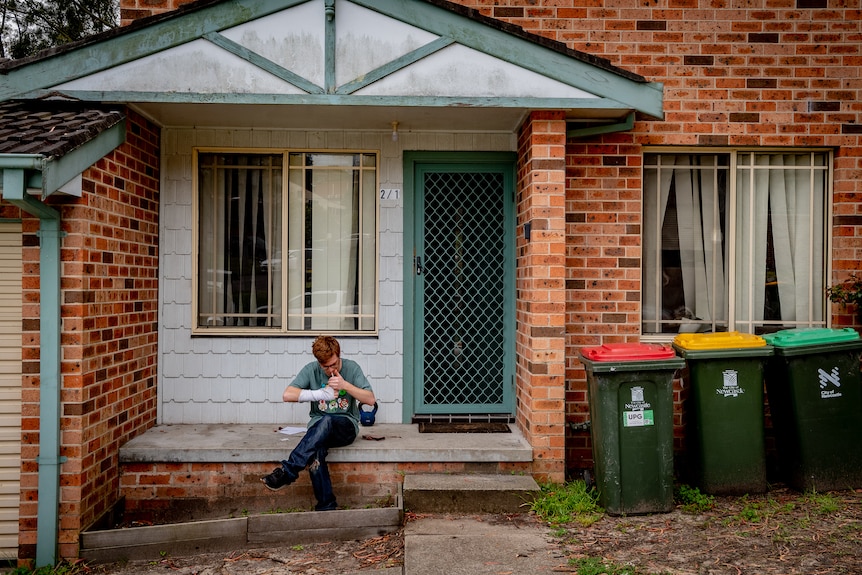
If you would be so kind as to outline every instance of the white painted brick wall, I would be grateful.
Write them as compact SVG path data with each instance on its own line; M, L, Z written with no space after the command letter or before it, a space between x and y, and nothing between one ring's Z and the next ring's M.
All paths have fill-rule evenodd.
M281 399L284 388L305 364L314 360L310 348L313 337L258 337L252 338L191 336L192 263L192 147L245 147L348 150L352 149L381 151L380 187L403 189L401 150L513 151L517 143L513 134L445 133L401 133L397 144L392 142L389 131L369 132L200 129L166 129L163 134L163 176L161 202L161 263L159 357L159 422L166 424L194 423L255 424L304 424L308 418L308 404L285 404ZM340 337L344 356L361 364L373 386L381 407L376 420L385 424L402 422L403 384L403 197L397 202L382 202L380 207L379 270L379 337Z

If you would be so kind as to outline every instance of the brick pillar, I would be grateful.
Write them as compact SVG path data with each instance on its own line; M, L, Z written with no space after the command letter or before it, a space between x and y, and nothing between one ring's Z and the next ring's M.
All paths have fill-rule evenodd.
M565 480L565 153L565 114L560 111L533 112L521 129L519 144L517 227L517 367L516 390L518 424L533 448L533 474L540 481L561 482ZM530 226L530 239L526 240L525 225Z

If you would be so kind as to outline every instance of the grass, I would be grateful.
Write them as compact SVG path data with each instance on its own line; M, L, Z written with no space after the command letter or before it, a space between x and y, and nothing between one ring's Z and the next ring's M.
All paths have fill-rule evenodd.
M604 510L598 504L598 493L592 488L588 489L584 481L580 480L564 484L545 484L541 486L541 494L530 503L530 509L546 522L555 526L568 523L578 523L584 526L588 526L599 520L604 514Z
M802 501L810 505L813 509L816 512L823 515L828 515L838 510L841 506L840 502L831 493L824 493L808 492L802 497Z
M723 524L756 524L769 523L783 527L789 527L804 528L810 525L812 516L827 516L841 509L841 502L831 493L806 492L800 495L793 500L782 503L769 496L762 500L751 500L748 495L741 496L738 500L742 507L739 512L725 519ZM792 525L781 525L781 519L786 518L797 509L802 509L806 513L795 518Z
M16 567L8 571L3 571L4 575L85 575L91 572L85 561L80 560L64 560L53 566L43 566L36 569L29 567Z
M652 574L645 572L634 566L617 564L612 562L607 562L603 559L598 557L583 557L568 560L569 566L574 567L576 575L664 575L662 574Z

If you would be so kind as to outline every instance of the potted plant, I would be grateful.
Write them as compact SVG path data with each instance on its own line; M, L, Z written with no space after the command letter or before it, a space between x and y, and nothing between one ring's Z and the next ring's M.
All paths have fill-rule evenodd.
M856 310L857 318L862 320L862 276L858 275L855 272L842 282L838 284L826 288L826 294L830 302L839 303L845 306L850 305L856 305Z

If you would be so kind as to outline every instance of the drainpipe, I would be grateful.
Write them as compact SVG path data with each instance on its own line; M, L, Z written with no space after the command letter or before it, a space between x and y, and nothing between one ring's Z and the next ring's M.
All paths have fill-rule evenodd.
M0 164L3 176L2 197L11 203L40 220L40 393L38 478L37 532L36 567L53 566L57 560L59 525L59 492L60 466L66 459L60 455L60 374L61 358L60 335L61 324L60 303L60 253L61 239L65 235L60 229L60 213L27 194L26 170L35 168L29 162L36 160L22 158L28 165L19 164L16 168Z

